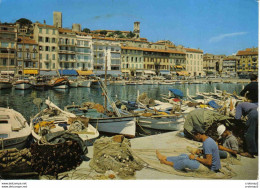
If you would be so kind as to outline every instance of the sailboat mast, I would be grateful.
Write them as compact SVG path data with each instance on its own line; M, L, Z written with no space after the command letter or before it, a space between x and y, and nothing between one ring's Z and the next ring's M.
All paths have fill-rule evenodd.
M107 85L107 52L105 55L105 88ZM107 110L107 100L106 95L108 94L105 94L104 98L105 97L104 105L105 107L105 110Z

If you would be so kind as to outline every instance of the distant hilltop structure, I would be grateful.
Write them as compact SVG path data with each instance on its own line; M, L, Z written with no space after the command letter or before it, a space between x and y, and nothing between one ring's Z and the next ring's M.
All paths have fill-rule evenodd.
M53 12L53 26L54 26L58 28L62 28L62 13L60 12Z

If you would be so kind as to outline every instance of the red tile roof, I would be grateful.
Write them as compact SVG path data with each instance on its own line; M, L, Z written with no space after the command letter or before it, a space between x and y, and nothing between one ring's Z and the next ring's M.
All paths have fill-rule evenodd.
M23 44L37 44L37 42L35 40L31 39L28 37L23 37L19 36L18 39L18 42L16 43ZM20 38L21 40L20 42L19 40Z
M188 48L184 48L186 51L191 52L203 53L203 50L196 49Z
M131 47L127 47L121 46L121 49L137 50L141 51L145 51L158 52L172 53L185 54L185 52L183 52L175 50L167 50L155 49L145 48Z
M42 24L38 24L39 27L45 27L52 28L56 29L56 27L51 25Z
M250 55L258 55L258 51L251 51L247 50L245 51L238 51L237 55L236 53L237 56Z

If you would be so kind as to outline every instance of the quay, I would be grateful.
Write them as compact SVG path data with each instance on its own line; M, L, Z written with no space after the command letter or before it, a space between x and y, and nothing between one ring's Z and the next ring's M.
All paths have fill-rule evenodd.
M176 131L175 132L171 132L154 135L144 137L136 138L130 140L132 150L139 149L148 150L146 149L154 150L154 154L153 158L156 160L155 150L174 149L186 148L188 146L197 147L202 144L179 136L180 132ZM226 178L228 180L258 180L258 157L253 159L244 157L241 156L241 164L235 165L230 165L230 166L236 175L231 178ZM143 168L142 170L136 172L135 176L130 179L132 180L212 180L212 178L204 178L184 176L162 172L152 168L148 166ZM70 171L62 173L59 177L64 176L64 180L78 180L77 172L80 173L80 180L86 179L96 179L98 177L102 179L110 179L102 175L97 175L97 173L89 167L90 160L87 161L83 161L81 165L75 170ZM93 157L93 145L88 148L88 153L86 156L90 159ZM41 176L40 179L49 180L49 177L45 176ZM226 179L224 178L219 178L221 180ZM184 138L187 141L183 141ZM118 180L120 178L115 178Z

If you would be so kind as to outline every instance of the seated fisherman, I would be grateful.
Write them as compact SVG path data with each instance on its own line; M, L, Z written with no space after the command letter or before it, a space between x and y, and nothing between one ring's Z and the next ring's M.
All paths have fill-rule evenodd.
M220 158L227 158L229 153L235 156L238 154L238 148L239 150L238 142L236 138L232 133L231 131L227 130L225 126L224 125L220 125L219 127L218 125L217 132L219 136L219 139L223 138L223 145L218 145Z
M203 130L199 127L197 127L197 130L193 129L192 133L197 141L202 141L203 143L203 150L201 150L197 149L196 153L197 155L202 154L204 154L204 158L201 158L192 154L188 155L186 154L182 154L178 156L176 156L168 157L164 156L157 151L156 152L157 156L161 163L168 165L173 166L174 169L179 170L184 170L187 168L191 170L199 170L204 168L204 165L210 169L211 171L218 172L221 167L220 161L219 152L216 142L211 138L205 135L205 131Z

